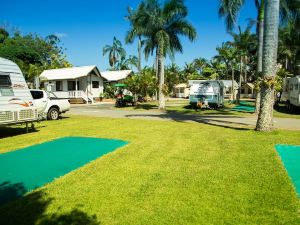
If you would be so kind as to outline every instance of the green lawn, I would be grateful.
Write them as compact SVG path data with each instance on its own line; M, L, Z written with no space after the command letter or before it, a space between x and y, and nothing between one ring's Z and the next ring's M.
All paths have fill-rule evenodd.
M237 105L233 104L225 103L225 107L217 110L213 110L209 109L207 110L203 109L197 111L190 106L188 102L189 101L184 101L180 100L182 101L174 101L166 102L166 110L170 112L175 112L187 114L188 113L203 115L234 115L243 117L244 116L248 116L254 114L250 112L237 111L233 111L232 108ZM284 104L280 104L274 107L274 117L281 118L285 118L300 119L300 111L296 109L292 112L289 112ZM138 103L135 107L130 106L122 108L117 108L119 109L132 110L158 110L158 103L155 101L151 102L143 103ZM248 104L252 106L254 106L255 102L249 102ZM244 101L243 103L245 104L248 102Z
M90 163L56 180L16 201L0 207L0 224L6 225L39 224L57 225L136 224L217 224L300 224L299 209L299 200L292 184L275 151L274 144L291 144L300 145L299 132L291 131L276 131L269 133L257 133L253 130L224 128L217 126L193 123L141 120L96 118L90 117L73 117L55 121L43 122L38 125L38 132L23 134L21 130L0 129L0 149L1 153L65 136L83 136L122 139L129 142L129 144ZM22 188L22 184L16 184L14 192Z

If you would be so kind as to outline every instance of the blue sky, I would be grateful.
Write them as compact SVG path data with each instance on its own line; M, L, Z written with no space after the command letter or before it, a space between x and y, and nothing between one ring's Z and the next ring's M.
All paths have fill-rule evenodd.
M69 61L75 66L92 65L98 65L101 71L109 68L107 56L102 56L102 49L104 45L111 44L114 35L123 42L126 32L129 28L129 24L124 17L126 15L128 6L135 8L141 0L87 0L83 1L45 0L11 0L7 1L3 0L1 4L0 24L4 23L16 27L24 34L31 32L45 36L49 34L56 34L60 36L62 42L67 49L66 53ZM218 8L219 0L185 0L189 10L188 20L194 25L198 33L197 41L190 43L186 38L182 38L184 50L183 54L176 54L175 61L178 65L183 66L185 62L191 62L194 58L201 57L209 59L215 55L217 46L230 39L230 37L226 32L224 21L218 17ZM247 18L256 18L256 10L252 0L248 0L241 12L239 24L243 26L247 25ZM124 46L128 55L137 55L137 43ZM153 65L153 59L149 57L149 61L143 61L143 65Z

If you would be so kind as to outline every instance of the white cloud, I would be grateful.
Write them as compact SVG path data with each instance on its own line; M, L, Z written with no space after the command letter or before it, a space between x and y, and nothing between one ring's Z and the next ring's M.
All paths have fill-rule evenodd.
M61 33L57 32L56 34L55 32L55 36L57 36L59 38L63 38L68 37L68 34L66 33Z

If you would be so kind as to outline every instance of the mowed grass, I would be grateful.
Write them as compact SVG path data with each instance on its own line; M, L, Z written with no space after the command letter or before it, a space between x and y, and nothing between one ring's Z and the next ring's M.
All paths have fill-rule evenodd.
M80 224L89 225L104 224L173 224L300 224L299 209L299 200L292 184L274 148L274 144L289 144L300 145L299 132L291 131L275 131L271 133L260 133L250 130L240 130L195 123L182 123L178 122L84 117L72 117L56 121L42 122L38 127L38 132L23 134L18 130L18 135L0 139L0 152L2 153L65 136L82 136L121 139L129 142L129 144L90 163L54 181L16 201L0 206L0 224L10 225L57 224L61 225ZM1 129L0 134L7 137L15 133L11 129Z
M231 109L238 105L225 102L224 108L214 109L208 109L196 110L189 104L188 100L183 100L177 101L171 100L173 101L166 102L166 110L169 112L173 112L187 114L211 115L222 115L237 116L244 117L249 116L255 113L244 111L236 111ZM275 105L273 113L274 117L279 118L285 118L300 119L300 109L296 108L291 112L287 110L285 104L280 103L279 105ZM139 103L135 106L130 106L122 108L118 108L116 109L132 110L136 110L140 111L143 110L158 110L158 101L150 101L152 102ZM255 102L251 101L252 102L243 101L242 105L255 106Z

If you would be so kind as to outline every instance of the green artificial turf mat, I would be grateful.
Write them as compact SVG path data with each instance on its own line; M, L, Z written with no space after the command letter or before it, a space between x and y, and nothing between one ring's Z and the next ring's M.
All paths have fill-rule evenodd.
M255 107L248 105L250 106L244 105L239 105L234 107L230 110L236 111L247 112L255 112Z
M32 146L19 150L2 154L0 154L0 204L4 203L17 198L30 191L42 186L47 183L76 169L93 160L122 146L128 143L124 141L107 139L79 137L66 137Z
M289 176L290 176L298 194L300 197L300 146L280 145L276 145L276 149L287 171Z

